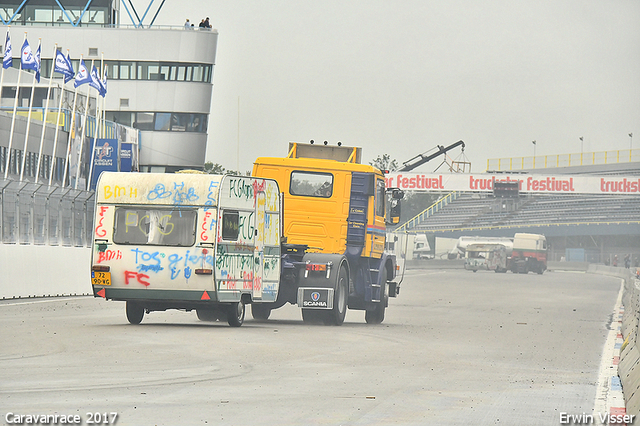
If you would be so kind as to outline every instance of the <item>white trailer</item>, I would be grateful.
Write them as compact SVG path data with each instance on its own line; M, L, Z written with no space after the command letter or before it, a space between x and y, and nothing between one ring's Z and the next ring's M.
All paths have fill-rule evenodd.
M195 174L101 173L96 190L96 204L91 265L91 278L94 296L110 300L125 301L127 318L131 324L141 323L145 313L170 309L195 310L201 320L226 320L232 326L241 326L244 320L246 304L274 302L278 294L280 275L280 222L281 218L279 189L276 180L241 176Z

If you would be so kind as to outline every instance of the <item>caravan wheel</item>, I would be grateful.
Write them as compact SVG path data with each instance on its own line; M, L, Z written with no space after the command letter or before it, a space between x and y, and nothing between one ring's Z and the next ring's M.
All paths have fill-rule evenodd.
M126 301L126 314L127 318L130 323L135 325L140 324L144 316L145 311L144 307L137 303L130 301Z
M236 302L231 304L228 309L227 314L228 324L233 327L239 327L243 324L245 315L245 303L241 300L240 302Z

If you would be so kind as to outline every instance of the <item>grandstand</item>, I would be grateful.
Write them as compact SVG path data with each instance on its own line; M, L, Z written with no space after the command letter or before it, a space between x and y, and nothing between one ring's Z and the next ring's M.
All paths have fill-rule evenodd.
M632 258L632 267L640 263L640 194L548 194L521 192L514 198L503 198L486 191L458 191L442 197L438 203L397 229L413 233L426 233L433 241L435 237L456 238L463 236L490 236L511 237L517 232L541 233L545 235L550 244L550 260L562 260L571 250L580 249L585 253L585 259L594 262L608 262L616 256L622 260L628 253ZM594 164L548 168L520 169L517 173L524 175L543 172L551 175L596 176L640 176L640 161L607 164ZM499 170L491 173L505 173L509 171ZM513 160L505 163L513 165Z

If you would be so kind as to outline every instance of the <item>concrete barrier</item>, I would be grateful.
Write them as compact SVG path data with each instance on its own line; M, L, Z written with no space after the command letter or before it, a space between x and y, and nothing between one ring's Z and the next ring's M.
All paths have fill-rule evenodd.
M618 365L618 376L622 385L622 390L625 402L626 414L636 416L640 415L640 349L637 342L638 326L640 319L640 281L635 279L635 270L601 265L589 265L588 272L618 277L624 280L624 288L622 298L624 309L620 330L624 342L620 349L620 359Z
M91 294L90 269L90 261L91 249L86 247L72 247L0 244L0 269L2 276L0 280L0 299Z

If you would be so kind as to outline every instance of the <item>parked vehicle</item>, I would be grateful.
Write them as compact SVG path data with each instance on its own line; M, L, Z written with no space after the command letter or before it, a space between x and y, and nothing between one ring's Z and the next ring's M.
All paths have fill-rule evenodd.
M479 243L477 244L470 244L466 247L464 268L476 272L481 269L484 270L492 270L496 272L507 272L507 247L502 244L485 244Z
M423 259L431 259L434 257L431 250L426 234L416 234L414 238L413 257L418 260Z
M544 235L523 233L515 233L513 243L513 249L508 261L508 269L515 273L522 273L526 274L530 271L535 272L542 275L547 268L547 252L548 248L546 239Z

